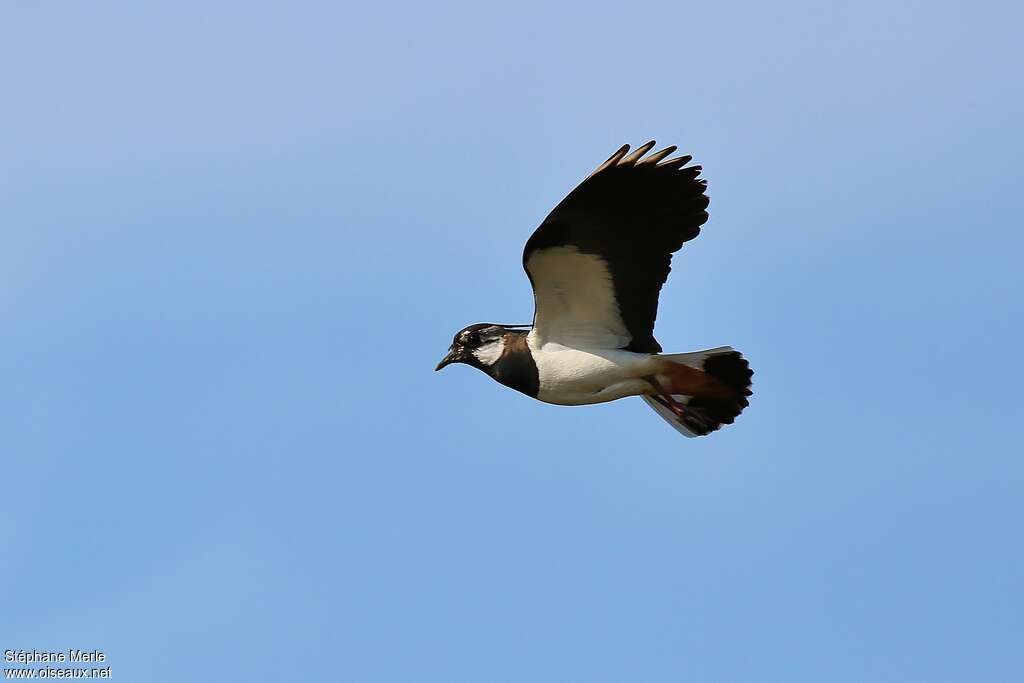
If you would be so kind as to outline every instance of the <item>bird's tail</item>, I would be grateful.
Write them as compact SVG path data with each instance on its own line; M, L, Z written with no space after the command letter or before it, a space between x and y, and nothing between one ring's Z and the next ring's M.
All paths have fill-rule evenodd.
M666 397L656 395L642 396L645 402L678 431L687 437L702 436L718 429L724 424L731 424L749 403L747 397L751 395L752 372L743 356L731 347L726 346L691 353L658 355L669 363L665 364L664 381L672 387L669 392L678 409L674 411Z

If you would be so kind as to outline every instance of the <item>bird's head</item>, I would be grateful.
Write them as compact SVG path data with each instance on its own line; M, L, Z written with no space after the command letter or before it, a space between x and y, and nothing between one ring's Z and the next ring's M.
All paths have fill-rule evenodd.
M506 337L514 331L507 326L488 323L479 323L467 327L459 331L455 336L447 354L440 362L435 369L437 371L453 363L464 363L478 368L487 372L498 360L504 352Z

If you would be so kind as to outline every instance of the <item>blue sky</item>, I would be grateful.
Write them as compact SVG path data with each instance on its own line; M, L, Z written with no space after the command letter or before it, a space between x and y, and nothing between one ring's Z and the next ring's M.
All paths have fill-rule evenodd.
M1021 9L1016 3L638 3L616 7L579 3L97 3L8 3L0 12L0 125L0 355L4 532L0 580L0 649L103 649L116 679L144 681L1012 681L1024 676L1024 466L1020 458L1022 178ZM656 335L668 352L734 344L756 368L753 403L736 424L706 439L683 440L637 399L578 409L547 406L502 388L466 366L432 372L455 330L474 321L528 322L533 300L519 261L522 244L551 207L616 146L654 139L679 146L704 165L712 202L707 230L680 254L663 294Z

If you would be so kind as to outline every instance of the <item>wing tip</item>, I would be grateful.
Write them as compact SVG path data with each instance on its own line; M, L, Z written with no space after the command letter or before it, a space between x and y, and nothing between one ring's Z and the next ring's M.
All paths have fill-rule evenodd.
M630 144L624 144L587 176L588 179L614 167L651 167L659 169L672 170L691 175L694 179L706 186L706 181L696 179L704 169L699 165L685 166L693 160L692 155L687 154L669 158L679 148L675 145L670 145L652 154L648 154L657 144L655 140L651 140L631 151Z
M596 168L588 177L589 178L610 168L619 164L623 157L630 151L630 144L625 144L620 147L605 161Z
M656 140L652 140L639 147L630 154L622 158L618 163L619 166L636 165L656 144Z

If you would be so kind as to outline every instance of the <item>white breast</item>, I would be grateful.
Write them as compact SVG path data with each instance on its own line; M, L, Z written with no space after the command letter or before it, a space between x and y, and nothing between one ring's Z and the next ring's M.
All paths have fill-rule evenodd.
M655 370L652 356L620 350L595 349L591 350L573 348L554 343L543 343L531 333L527 339L539 374L539 392L537 398L545 402L566 405L577 405L599 403L651 392L651 387L642 377L652 374Z

